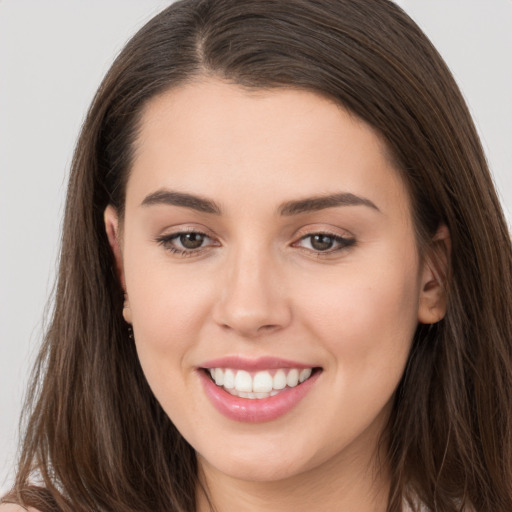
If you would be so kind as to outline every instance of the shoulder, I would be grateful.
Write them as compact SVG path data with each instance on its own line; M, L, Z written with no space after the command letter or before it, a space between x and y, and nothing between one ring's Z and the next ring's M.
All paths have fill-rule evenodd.
M0 512L40 512L32 507L26 508L16 504L4 503L0 505Z

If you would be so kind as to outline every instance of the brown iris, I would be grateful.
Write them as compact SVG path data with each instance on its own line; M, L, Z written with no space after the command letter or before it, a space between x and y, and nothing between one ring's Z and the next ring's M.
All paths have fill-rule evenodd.
M182 246L187 249L196 249L201 247L205 238L205 235L198 233L183 233L179 235L179 240Z
M328 235L322 234L311 235L311 245L313 249L320 251L324 251L332 248L334 241L333 237Z

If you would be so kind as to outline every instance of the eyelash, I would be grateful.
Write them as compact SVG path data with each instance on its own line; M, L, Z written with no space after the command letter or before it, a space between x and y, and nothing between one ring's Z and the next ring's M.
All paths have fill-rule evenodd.
M204 237L203 242L208 239L213 240L207 234L200 231L182 231L168 235L164 235L157 238L156 242L170 252L182 257L189 257L199 255L210 247L211 245L198 247L197 249L180 249L173 245L174 241L186 235L197 235ZM325 251L302 247L303 250L313 254L318 257L324 257L344 250L356 244L356 240L353 238L343 237L332 233L319 231L308 234L300 237L298 241L293 243L292 246L297 246L298 243L316 236L320 236L329 238L333 244L338 244L338 247L334 249L330 248ZM213 245L218 247L218 243Z
M204 247L202 246L196 249L187 249L185 248L181 249L174 246L173 242L183 236L188 235L198 235L204 237L203 241L207 239L212 239L207 234L200 231L182 231L168 235L164 235L156 239L157 242L170 252L179 256L185 257L189 257L201 254L205 250L207 250L208 246Z
M293 244L295 246L300 242L305 240L310 239L310 246L311 244L311 239L318 236L323 237L329 238L334 246L335 243L339 246L336 248L329 248L323 251L321 250L316 250L313 248L306 248L302 247L302 249L313 254L317 257L326 257L334 253L337 253L355 245L356 241L354 238L343 237L332 233L319 231L319 232L310 233L301 237L298 241Z

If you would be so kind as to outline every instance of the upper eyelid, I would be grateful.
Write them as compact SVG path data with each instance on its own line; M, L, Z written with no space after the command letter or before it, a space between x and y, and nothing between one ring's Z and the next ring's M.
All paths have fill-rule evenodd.
M314 232L304 235L300 237L294 242L293 241L292 245L298 244L301 241L312 237L316 235L321 235L331 237L334 241L343 246L345 241L345 246L351 245L355 243L355 238L351 236L350 237L332 233L328 232L323 232L317 231L319 232ZM327 253L330 251L318 251L321 252Z
M176 232L160 235L155 238L157 242L169 241L174 240L180 237L180 235L187 234L197 234L202 236L213 241L217 241L216 238L207 233L203 231L195 230L181 230Z
M313 230L309 230L303 233L296 233L293 238L296 240L299 240L311 236L319 234L329 236L336 238L350 239L354 238L352 235L346 232L342 234L330 230L320 229ZM189 228L191 229L184 228L180 228L179 230L171 232L166 234L158 235L155 238L159 240L166 238L171 238L176 237L182 234L189 233L194 233L198 234L203 235L213 240L220 238L208 232L210 231L206 229Z
M326 231L313 231L315 232L308 233L300 236L297 240L301 240L307 238L312 237L316 235L321 235L333 238L333 239L342 240L352 240L354 237L334 233Z
M297 240L301 239L305 237L312 236L316 234L321 234L334 237L346 239L355 239L355 236L350 232L348 230L337 227L308 226L300 229L295 232L293 236Z
M161 234L159 234L154 237L156 240L167 239L178 236L181 234L194 233L200 234L206 236L211 239L218 239L218 237L205 227L182 227L180 226L171 230L169 228L162 230Z
M156 237L155 241L166 251L176 256L181 258L199 256L213 246L218 245L214 240L213 244L202 245L193 249L178 245L174 242L183 234L194 233L202 235L211 240L213 240L208 234L194 230L186 231L182 230L167 235L163 235Z
M355 238L352 234L345 230L341 233L334 230L318 226L318 228L313 227L303 228L296 231L290 244L292 246L303 240L316 235L322 235L329 236L335 239L340 240L355 241ZM178 238L181 234L194 233L204 236L217 244L221 244L219 237L211 233L210 230L202 227L192 227L181 227L175 231L156 236L154 240L160 243ZM195 250L193 249L184 249L185 251L192 252ZM196 250L204 249L207 247L202 247Z

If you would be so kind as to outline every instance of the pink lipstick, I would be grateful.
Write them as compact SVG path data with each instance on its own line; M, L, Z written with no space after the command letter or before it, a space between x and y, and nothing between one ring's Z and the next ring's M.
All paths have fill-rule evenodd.
M272 357L249 359L233 356L209 361L202 364L198 369L198 373L207 396L215 408L222 414L232 420L253 423L270 421L281 417L298 405L313 387L322 372L320 367Z

